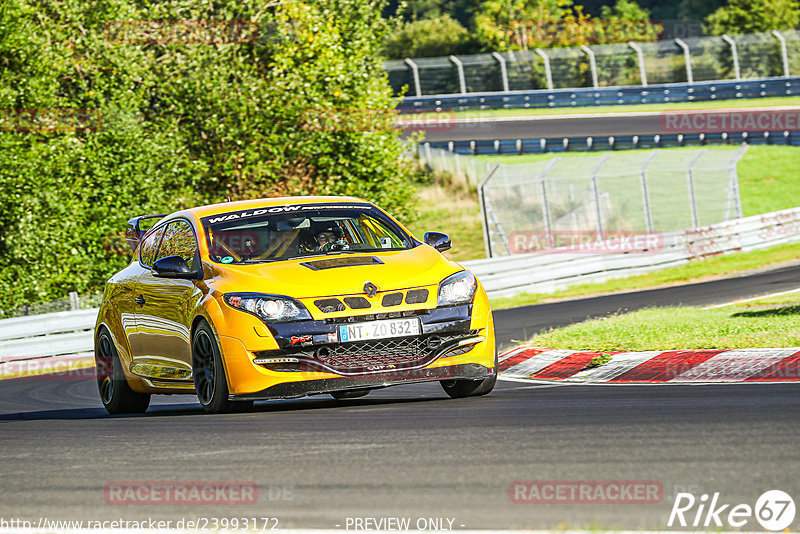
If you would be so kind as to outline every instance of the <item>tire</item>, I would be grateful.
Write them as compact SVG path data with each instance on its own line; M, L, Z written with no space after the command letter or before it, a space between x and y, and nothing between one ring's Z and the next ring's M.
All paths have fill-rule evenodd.
M354 390L336 391L330 393L333 398L338 400L343 399L350 399L362 397L367 395L370 391L370 389L352 389Z
M479 396L485 395L491 392L495 386L497 380L498 368L498 363L497 354L495 354L495 374L484 379L478 380L459 379L440 382L446 394L452 398L461 398Z
M202 322L197 327L192 338L192 366L195 389L199 402L207 413L229 413L239 411L246 411L252 407L252 401L232 401L228 399L229 393L226 376L219 347L214 334L207 322Z
M99 334L95 351L96 375L100 397L104 407L109 414L125 414L144 413L148 408L150 401L150 395L133 391L127 381L115 345L109 333L104 327Z

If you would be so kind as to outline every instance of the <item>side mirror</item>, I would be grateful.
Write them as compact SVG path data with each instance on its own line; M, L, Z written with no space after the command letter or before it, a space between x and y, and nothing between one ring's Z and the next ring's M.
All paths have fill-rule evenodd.
M452 245L450 237L446 234L438 232L428 232L424 234L424 239L425 243L431 246L440 252L443 252L450 249Z
M199 272L191 270L186 262L181 256L175 255L161 258L154 262L153 267L153 274L158 277L166 278L189 279L197 279Z

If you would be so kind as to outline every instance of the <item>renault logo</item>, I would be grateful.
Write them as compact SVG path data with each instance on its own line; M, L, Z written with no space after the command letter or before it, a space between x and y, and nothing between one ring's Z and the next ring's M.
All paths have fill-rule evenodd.
M370 297L374 297L377 294L378 288L376 285L369 281L364 283L363 289L366 294Z

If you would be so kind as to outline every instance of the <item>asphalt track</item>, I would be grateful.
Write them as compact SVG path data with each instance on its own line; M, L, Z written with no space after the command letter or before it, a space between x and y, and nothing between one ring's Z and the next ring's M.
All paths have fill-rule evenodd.
M575 114L544 116L454 118L446 113L437 119L434 114L422 114L416 123L410 123L405 130L406 134L416 131L425 131L425 142L458 141L582 137L596 137L646 135L673 133L681 133L670 130L666 133L662 111L643 112ZM798 107L787 106L778 108L782 112L791 113L800 111ZM745 109L737 109L736 112L745 112ZM718 112L721 110L707 110L711 112ZM414 119L403 119L409 121Z
M276 517L281 528L338 528L354 517L451 518L455 529L588 527L664 529L677 491L689 491L697 496L719 492L724 503L753 505L764 490L781 489L799 500L800 384L756 384L689 386L572 386L501 382L489 397L449 401L437 384L412 385L377 391L362 399L338 402L326 397L259 403L253 413L205 416L191 396L160 397L145 416L110 417L101 409L94 383L88 379L50 377L0 381L0 519L99 520L192 519L200 517ZM523 337L526 330L551 326L618 309L669 303L706 304L798 287L799 266L726 281L543 306L497 313L496 321L503 336ZM259 486L259 503L247 506L107 505L103 488L109 483L125 481L251 481ZM508 488L515 480L589 480L655 481L663 487L662 501L656 504L513 504L509 498ZM762 528L752 520L747 530Z

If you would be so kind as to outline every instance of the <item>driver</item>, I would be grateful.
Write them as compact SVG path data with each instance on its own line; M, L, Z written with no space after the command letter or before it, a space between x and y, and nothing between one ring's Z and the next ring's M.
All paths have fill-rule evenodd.
M335 244L344 244L341 240L342 236L342 232L338 225L329 225L317 230L314 235L316 243L315 252L326 252L331 250Z

